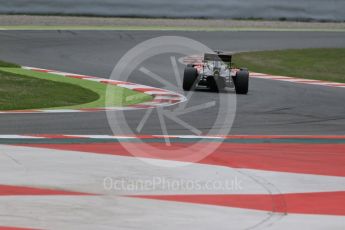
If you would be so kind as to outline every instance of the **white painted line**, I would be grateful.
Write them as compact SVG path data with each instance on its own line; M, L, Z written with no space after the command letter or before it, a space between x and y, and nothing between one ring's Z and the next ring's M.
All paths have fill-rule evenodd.
M83 80L96 81L97 82L106 81L106 79L98 78L87 78L89 79L85 79Z
M63 72L54 71L50 71L47 73L51 74L65 76L67 75L72 76L83 76L81 75L75 74L71 74Z
M159 102L144 102L146 103L141 103L141 105L145 105L149 106L160 107L171 106L172 104L168 102L161 103Z
M140 85L138 84L139 85L125 84L118 84L117 86L129 89L143 88L144 89L150 89L154 90L156 88L149 86L144 85Z
M155 96L155 100L160 100L164 99L162 100L166 99L171 100L169 99L174 100L178 100L178 96L177 98L176 95L167 95L165 96L161 95L159 96Z
M67 113L78 112L81 110L73 109L47 109L43 110L39 110L39 112L54 113Z
M190 139L196 138L209 139L223 139L223 137L215 136L206 136L190 135L167 135L169 136L163 135L153 135L153 136L161 138L173 138Z
M35 67L21 66L22 69L33 70L37 70L48 71L46 69L38 68Z
M63 135L66 137L84 138L99 139L133 139L136 137L125 136L121 136L105 135Z
M158 94L168 94L169 95L170 94L171 96L172 92L164 91L159 91L153 90L151 91L146 91L145 94L153 95Z

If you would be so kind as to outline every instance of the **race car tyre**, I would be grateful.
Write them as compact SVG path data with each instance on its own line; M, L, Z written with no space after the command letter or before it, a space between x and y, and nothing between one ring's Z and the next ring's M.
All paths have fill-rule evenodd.
M198 74L196 69L192 67L186 67L184 71L183 84L183 88L185 91L189 91L194 89L197 82L197 80Z
M249 79L249 72L246 70L241 70L237 72L235 77L233 78L235 87L236 94L246 94L248 93Z

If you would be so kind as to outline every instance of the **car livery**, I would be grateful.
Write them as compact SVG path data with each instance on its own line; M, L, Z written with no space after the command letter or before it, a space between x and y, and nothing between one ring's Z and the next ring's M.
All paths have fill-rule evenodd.
M249 73L247 69L243 68L239 69L233 68L232 58L232 54L223 54L219 50L214 53L208 53L204 54L203 59L199 62L188 64L184 71L183 84L183 90L188 91L193 90L200 86L206 87L213 91L218 91L222 90L226 87L234 88L237 94L248 94L249 78Z

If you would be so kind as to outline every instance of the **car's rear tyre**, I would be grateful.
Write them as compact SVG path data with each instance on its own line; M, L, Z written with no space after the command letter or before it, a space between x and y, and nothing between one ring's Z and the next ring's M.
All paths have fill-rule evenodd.
M249 72L246 70L241 70L237 72L235 77L233 78L235 87L236 94L246 94L248 93L249 83Z
M183 88L185 91L189 91L194 89L197 82L197 80L198 74L196 69L192 67L186 67L184 71L183 84Z

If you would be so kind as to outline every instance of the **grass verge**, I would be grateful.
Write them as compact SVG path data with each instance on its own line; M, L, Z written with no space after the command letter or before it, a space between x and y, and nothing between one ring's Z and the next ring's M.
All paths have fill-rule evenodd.
M57 75L32 71L14 67L0 67L0 110L27 109L39 108L44 109L77 109L98 108L105 107L106 95L107 86L112 93L107 96L111 97L112 104L107 106L118 107L135 104L153 99L148 95L112 85L106 85L101 83L79 79L69 78Z
M96 100L100 97L98 94L92 91L76 85L40 79L3 72L0 71L0 110L12 110L31 109L62 106L72 106L85 103Z
M269 74L303 78L345 83L345 48L326 48L324 49L296 49L272 51L248 52L236 54L234 56L234 61L237 67L246 67L251 71Z

